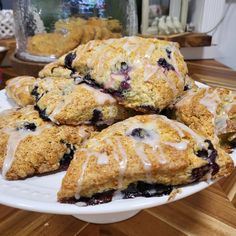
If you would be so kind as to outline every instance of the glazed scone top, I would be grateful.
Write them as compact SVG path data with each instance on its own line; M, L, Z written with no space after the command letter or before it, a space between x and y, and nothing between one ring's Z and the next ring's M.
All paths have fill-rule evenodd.
M138 181L144 181L150 183L158 183L170 185L184 184L199 180L209 172L213 176L222 175L221 168L222 160L226 160L224 164L231 167L224 172L229 173L232 168L232 162L228 156L224 154L219 158L210 141L199 135L186 126L176 121L170 120L163 116L152 115L134 116L133 117L109 127L86 142L83 148L78 151L75 156L63 181L62 189L59 193L59 199L63 200L70 197L73 197L75 193L79 196L86 196L90 197L97 192L102 192L111 189L124 189L131 183ZM209 157L201 157L203 152L207 155Z
M40 72L40 76L44 76L53 75L54 71L64 70L61 67L71 70L71 77L78 73L82 76L84 80L95 86L99 86L109 93L116 97L120 103L127 107L133 108L137 110L154 110L156 111L161 110L183 92L185 81L185 77L187 73L187 68L182 56L176 43L162 41L155 39L148 39L137 37L126 37L119 39L112 39L100 41L96 40L80 46ZM48 70L54 68L52 72Z
M236 94L233 92L223 88L201 88L203 89L191 90L175 105L176 109L177 119L185 123L194 129L200 132L208 137L215 138L216 135L220 135L229 132L236 132Z
M64 153L67 151L70 146L77 147L87 138L88 138L94 129L90 126L79 126L75 127L71 126L56 126L51 123L43 121L39 116L38 112L34 110L33 106L28 106L23 108L16 108L7 110L0 113L0 134L1 138L0 143L0 166L3 176L12 179L27 177L27 173L31 175L40 170L49 168L50 164L53 165L51 170L56 170L59 166L59 162L62 158ZM53 152L50 152L51 148ZM41 162L42 166L39 166Z
M78 79L52 78L46 78L37 80L32 90L32 94L35 98L36 102L36 108L39 112L42 118L49 119L55 123L60 124L68 124L72 125L85 124L91 124L98 125L115 123L113 122L124 119L134 114L130 110L126 109L118 104L116 100L111 95L101 92L99 88L95 88L88 85Z
M29 123L33 123L37 126L41 126L47 123L48 122L44 122L39 116L37 111L35 110L34 110L33 106L26 106L28 107L20 108L15 108L3 111L4 112L0 112L0 129L9 128L21 129L25 122Z
M34 104L34 100L32 96L30 94L30 87L35 81L37 79L31 76L19 76L9 80L6 82L6 86L5 88L8 96L14 100L18 105L24 107L22 106L30 105Z

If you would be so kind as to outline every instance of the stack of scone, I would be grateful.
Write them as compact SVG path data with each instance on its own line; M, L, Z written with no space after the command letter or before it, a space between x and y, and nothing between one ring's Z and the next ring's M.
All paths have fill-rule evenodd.
M121 38L122 28L121 24L118 20L114 19L98 18L92 17L87 20L79 17L72 17L64 20L60 20L55 23L55 28L54 32L48 33L43 33L37 34L29 38L27 44L27 51L33 55L46 56L54 55L58 57L71 50L81 44L84 44L91 40L98 39Z
M96 40L80 46L45 67L39 74L39 78L19 77L9 80L6 89L7 93L21 108L3 112L0 118L1 147L0 152L0 166L5 177L10 180L62 169L69 165L58 195L58 201L67 203L82 202L91 205L108 202L118 198L151 197L170 193L176 187L204 180L214 179L229 175L233 168L233 161L225 150L234 147L236 140L236 95L225 89L199 89L187 75L187 67L176 43L136 37L127 37L122 39Z

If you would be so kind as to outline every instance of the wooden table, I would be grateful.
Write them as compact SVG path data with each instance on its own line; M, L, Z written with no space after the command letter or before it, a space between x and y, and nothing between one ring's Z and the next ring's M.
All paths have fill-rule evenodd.
M233 173L228 177L220 181L207 189L179 201L165 205L141 211L138 215L128 220L118 223L103 225L88 224L71 216L64 216L29 212L0 205L0 236L24 236L45 235L50 236L61 235L72 236L70 235L88 236L144 236L187 235L198 235L202 236L206 235L210 236L217 235L236 235L236 168ZM212 60L206 60L202 61L188 61L190 75L195 79L213 86L220 86L236 90L236 72ZM14 72L9 68L4 73L6 79L8 74L14 76Z

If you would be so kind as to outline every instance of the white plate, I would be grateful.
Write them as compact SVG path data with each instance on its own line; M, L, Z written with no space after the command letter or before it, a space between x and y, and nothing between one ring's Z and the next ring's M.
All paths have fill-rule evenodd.
M117 200L109 203L94 206L80 207L74 204L62 204L57 202L57 197L56 195L60 187L61 181L66 172L61 172L59 173L46 176L29 178L25 180L9 181L4 180L0 174L0 203L10 206L26 210L48 213L62 214L75 215L79 218L90 222L101 223L106 223L119 221L130 217L142 209L165 204L174 201L178 200L193 194L206 188L212 184L212 182L201 182L180 188L182 191L176 195L174 199L168 201L169 196L146 198L142 197L138 197L134 199ZM6 97L4 89L0 93L0 111L11 108L15 105ZM236 163L236 149L232 155L235 163Z

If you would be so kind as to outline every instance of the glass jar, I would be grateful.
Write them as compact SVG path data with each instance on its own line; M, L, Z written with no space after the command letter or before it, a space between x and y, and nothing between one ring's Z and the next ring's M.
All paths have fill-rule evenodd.
M52 61L81 44L86 43L91 40L98 39L116 38L128 35L135 35L138 29L137 20L136 4L135 0L55 0L51 1L45 0L14 0L14 7L15 33L17 45L16 56L21 59L25 60L43 62L48 62Z

